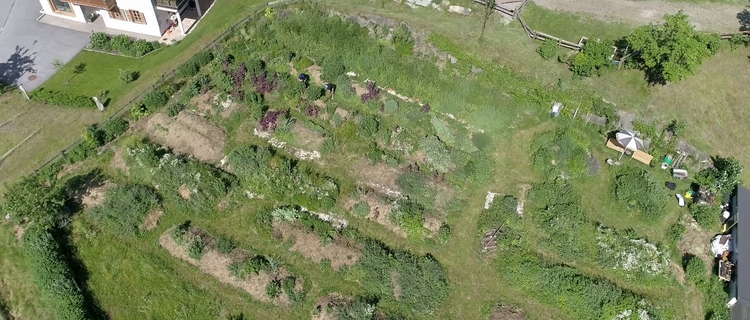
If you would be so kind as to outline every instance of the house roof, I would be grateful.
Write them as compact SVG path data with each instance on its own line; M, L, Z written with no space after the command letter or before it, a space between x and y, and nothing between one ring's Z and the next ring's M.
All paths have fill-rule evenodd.
M732 232L735 244L733 253L736 257L737 271L735 274L737 287L736 292L737 302L732 309L731 320L750 320L750 271L743 275L741 270L750 270L750 191L742 186L738 186L733 203L737 224Z

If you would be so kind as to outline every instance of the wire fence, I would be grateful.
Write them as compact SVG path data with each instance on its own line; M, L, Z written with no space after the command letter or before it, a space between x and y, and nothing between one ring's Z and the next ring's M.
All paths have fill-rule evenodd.
M130 106L138 101L148 93L152 92L175 77L178 66L163 75L156 83L152 84L150 89L142 92L132 99L125 103L113 114L96 126L102 127L114 119L122 117L128 111ZM264 12L265 8L270 7L289 4L297 2L299 0L284 0L278 1L268 2L263 6L231 26L223 33L199 51L210 50L233 33L237 28L245 24L251 19ZM83 137L78 137L74 142L34 170L34 175L40 170L58 161L67 155L72 150L83 142Z

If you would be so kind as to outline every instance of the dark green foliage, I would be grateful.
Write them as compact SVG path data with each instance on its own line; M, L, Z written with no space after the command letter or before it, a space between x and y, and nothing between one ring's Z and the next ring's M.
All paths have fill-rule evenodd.
M228 254L232 252L232 250L236 248L236 244L230 239L225 237L217 237L217 248L219 252L226 254Z
M509 224L513 220L519 217L517 210L518 201L515 197L509 196L503 196L501 199L499 195L494 197L495 198L490 208L482 212L479 219L478 226L478 233L483 234L488 230L497 228Z
M199 72L199 66L191 59L179 67L176 72L178 76L186 78L189 78L195 75Z
M90 36L90 43L92 47L104 50L109 50L109 37L106 33L102 32L93 32Z
M718 206L706 204L693 203L689 205L689 210L692 216L701 227L703 229L709 231L714 231L719 227L721 210Z
M194 57L190 59L195 62L195 63L199 68L204 66L208 64L214 59L214 54L210 51L202 51L194 56Z
M305 91L306 98L311 101L320 99L323 95L324 93L323 88L318 87L313 85L310 85Z
M610 65L610 58L613 54L612 41L604 40L598 41L588 40L580 52L574 56L571 65L571 70L578 75L588 77L599 73L599 70L604 67Z
M473 133L472 136L471 140L475 147L481 150L486 151L490 147L492 143L491 138L488 134L484 133Z
M268 283L265 289L266 289L266 294L269 298L273 298L272 299L277 297L282 293L281 282L280 280L274 279Z
M146 94L144 100L144 104L148 110L152 111L162 107L166 105L170 97L164 92L157 91L153 91Z
M719 42L716 35L708 35L695 31L688 19L687 15L681 11L674 15L664 15L664 24L644 26L635 29L631 35L626 38L627 43L634 54L630 60L634 66L645 71L647 77L651 83L661 83L678 81L692 74L701 64L703 60L713 55L718 48Z
M551 39L547 39L538 47L536 51L544 60L548 60L557 55L557 42Z
M89 319L86 310L85 300L82 292L74 278L74 274L64 258L59 245L53 235L53 230L40 223L33 223L25 232L23 236L23 251L28 263L31 267L31 272L35 283L39 288L42 295L52 306L58 319L69 320L79 320Z
M125 120L121 118L114 118L105 124L101 126L100 130L103 138L103 142L107 143L112 141L127 131L129 127L129 123Z
M27 218L37 223L44 223L53 220L63 207L65 197L63 189L58 185L54 183L48 183L37 176L30 175L22 178L17 182L9 186L5 192L3 206L2 204L3 213L8 214L17 219Z
M415 255L405 251L391 249L377 241L367 239L364 243L363 254L357 265L365 274L363 281L364 288L369 293L381 299L393 299L392 273L396 273L398 277L398 283L401 288L401 297L398 303L403 306L402 310L409 313L422 314L428 314L434 311L448 296L450 289L448 278L442 266L431 255L421 256Z
M750 38L743 34L733 34L729 40L731 50L733 51L737 48L741 46L748 46L749 43L750 45Z
M131 50L131 54L137 57L142 56L154 50L159 47L158 42L150 42L144 39L139 39L133 42Z
M696 177L696 182L702 185L708 186L713 191L727 193L733 192L735 187L741 182L740 178L743 168L741 163L733 157L725 158L718 156L712 158L714 164L712 168L706 168L700 171Z
M328 81L332 81L336 80L339 76L344 75L346 71L345 65L338 59L326 59L322 65L323 71L321 77Z
M678 222L673 223L667 230L667 232L665 238L670 242L674 244L678 243L681 240L684 233L686 229L684 225L678 221Z
M358 133L362 138L367 139L371 139L379 129L381 120L379 116L376 115L362 114L359 119L357 126Z
M117 186L107 191L105 200L102 206L93 208L90 213L93 220L114 230L123 234L132 235L137 235L140 233L139 226L143 223L144 219L151 210L159 205L160 201L154 189L145 185L125 184L127 185Z
M184 106L180 103L172 103L167 106L166 114L170 117L176 117L184 108Z
M236 181L234 177L209 165L197 161L176 156L147 141L133 141L128 147L129 151L126 161L130 167L132 177L142 182L158 185L164 200L185 210L191 211L197 214L209 214L215 212L217 203L226 196L230 189L234 186ZM190 191L190 196L186 199L181 196L177 190L183 186Z
M610 127L619 122L619 116L617 115L617 111L613 105L604 101L600 98L592 98L592 112L598 116L605 117L606 119L607 126Z
M143 39L135 40L125 35L120 35L110 36L102 32L92 32L89 44L91 48L104 51L114 51L119 54L129 56L140 57L155 50L164 46L164 44L162 44L157 41L148 41Z
M397 179L396 183L409 198L425 208L431 208L435 200L435 192L427 183L426 176L418 172L408 172L403 174Z
M329 243L338 235L338 231L328 222L324 221L320 219L316 216L308 213L307 212L303 212L298 220L299 223L307 233L315 233L320 239L321 244L325 245Z
M297 303L301 303L305 301L306 295L305 291L299 292L295 291L296 278L292 277L288 277L282 280L282 288L284 292L285 292L292 302Z
M127 84L128 84L134 81L138 78L140 72L127 70L120 69L119 72L119 77L122 83Z
M30 98L34 100L42 103L66 107L83 108L97 108L92 98L80 95L75 95L65 92L47 90L43 88L39 88L33 92Z
M659 181L655 178L647 171L639 169L630 169L624 171L615 178L613 187L615 199L642 214L648 218L656 218L660 217L665 213L665 209L667 196Z
M193 259L200 259L205 252L205 244L203 240L198 236L193 236L188 243L186 250L189 257Z
M708 271L706 267L705 262L701 259L697 257L693 256L689 256L686 260L687 260L684 265L685 275L686 279L696 284L699 288L703 288L707 284L708 276Z
M566 176L579 177L588 175L587 151L588 147L588 139L574 128L567 128L554 131L546 132L536 136L532 146L532 163L535 169L549 176L557 176L561 174Z
M350 302L342 305L337 306L337 320L375 320L375 303L373 300L372 302L360 296L358 296Z
M439 242L445 244L446 242L447 244L450 239L452 235L452 230L448 224L442 224L438 231L437 237Z
M260 271L272 271L269 259L264 256L260 255L256 255L251 258L247 260L233 263L229 266L230 272L233 276L244 280L250 274L259 274Z
M275 199L293 199L294 203L309 208L328 210L335 204L339 193L337 184L334 180L292 161L280 155L273 154L269 148L247 145L233 150L229 155L229 160L241 182L246 188Z

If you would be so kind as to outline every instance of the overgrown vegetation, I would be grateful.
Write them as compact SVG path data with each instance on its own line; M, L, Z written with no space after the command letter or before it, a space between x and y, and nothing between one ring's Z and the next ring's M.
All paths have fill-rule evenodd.
M112 229L127 235L136 235L140 232L139 227L148 213L160 204L160 200L154 189L147 186L141 185L126 184L122 186L117 186L111 189L107 190L105 201L103 205L92 209L90 213L91 217L96 221Z
M135 40L129 36L123 35L119 35L111 36L102 32L92 32L90 39L89 48L103 51L116 53L127 56L140 57L145 55L157 49L164 47L165 45L157 41L149 41L142 39Z

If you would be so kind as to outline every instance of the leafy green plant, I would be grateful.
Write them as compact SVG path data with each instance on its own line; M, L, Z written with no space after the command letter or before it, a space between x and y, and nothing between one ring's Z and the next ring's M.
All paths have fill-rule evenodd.
M296 282L296 278L292 277L288 277L283 279L282 286L283 290L290 299L295 303L301 303L305 301L306 295L305 291L298 292L295 290Z
M201 259L205 251L205 244L203 240L200 236L195 235L188 243L186 250L189 257L193 259Z
M269 298L273 299L277 297L282 293L281 282L282 281L274 279L268 283L265 289L266 289L266 294Z
M536 51L544 60L548 60L555 56L557 53L557 42L551 39L547 39L538 47Z
M359 216L364 217L370 214L371 209L368 203L366 202L360 202L353 206L352 212Z
M157 91L153 91L146 94L144 98L144 104L148 110L156 110L166 105L170 97L165 92Z
M420 140L419 145L424 152L427 160L438 172L449 172L453 164L448 150L442 142L435 136L429 136Z
M664 200L667 196L657 180L647 171L638 169L631 169L625 171L617 176L614 181L614 197L622 203L637 210L648 218L654 218L662 216L665 211L665 204Z
M90 36L90 45L94 48L102 50L109 50L110 46L110 38L106 33L102 32L93 32Z
M38 176L24 176L18 181L8 186L5 192L2 208L3 213L11 215L11 217L20 219L27 218L40 224L54 220L59 212L62 210L65 198L63 188L57 184L43 180Z
M120 69L119 72L119 78L123 84L129 84L137 79L139 74L137 71L133 71Z
M312 85L305 90L305 92L306 98L311 101L317 100L323 97L323 89L319 87Z
M446 242L447 244L450 239L452 235L452 230L448 224L442 224L438 231L437 238L439 242L445 244Z
M177 69L176 73L179 77L188 78L189 78L195 75L199 72L199 67L197 63L192 59L187 61L187 62L183 64Z
M716 230L719 225L719 218L721 210L718 206L706 204L693 203L689 206L689 210L692 216L701 227L705 230Z
M705 262L701 259L695 256L691 256L686 259L687 260L684 267L685 271L685 276L687 280L692 282L700 288L704 287L708 283L707 275L708 271L706 267Z
M437 118L434 115L431 119L431 123L433 127L436 132L438 137L445 145L449 147L453 147L455 143L456 139L450 128L448 126L444 121Z
M309 57L305 56L302 56L295 60L293 64L295 69L299 72L301 72L305 69L313 65L314 63Z
M154 189L148 186L132 184L125 184L127 185L117 186L107 191L104 203L100 206L93 208L89 214L93 220L114 230L117 232L128 235L138 235L141 231L139 227L143 222L148 213L160 204L160 200Z
M236 248L236 244L230 239L225 237L217 237L217 247L218 251L225 254L229 254L230 253Z
M134 120L138 120L149 115L150 113L149 109L142 103L135 103L131 105L130 114L132 119L133 118Z
M133 41L129 36L123 35L116 35L111 38L110 42L111 48L121 54L130 55L131 53Z
M395 50L398 54L407 56L412 55L413 51L414 42L414 38L412 34L407 25L402 23L393 30L392 41L395 47Z
M82 108L96 108L96 105L90 97L80 95L76 95L65 92L55 91L50 91L43 88L39 88L33 92L30 98L36 101L47 104L69 107Z

